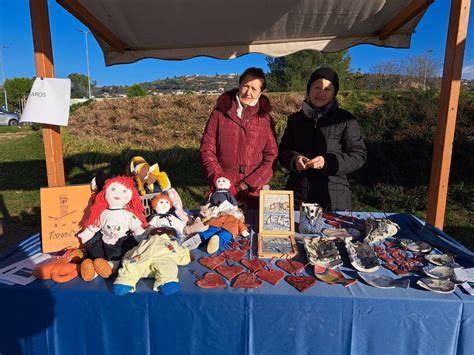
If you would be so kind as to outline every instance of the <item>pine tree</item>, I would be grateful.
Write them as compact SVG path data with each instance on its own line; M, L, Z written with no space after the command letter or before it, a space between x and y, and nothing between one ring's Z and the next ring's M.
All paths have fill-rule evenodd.
M267 76L269 91L306 91L307 82L312 72L319 67L325 66L330 67L338 73L340 80L340 85L341 89L350 87L351 76L350 69L351 57L347 50L333 53L327 53L310 50L304 50L284 57L275 58L267 57L267 62L271 72Z

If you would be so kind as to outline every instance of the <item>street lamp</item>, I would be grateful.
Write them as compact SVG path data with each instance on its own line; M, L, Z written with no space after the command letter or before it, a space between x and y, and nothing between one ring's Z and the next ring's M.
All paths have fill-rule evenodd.
M89 67L88 48L88 34L90 34L91 33L86 30L79 29L76 31L83 32L85 36L86 54L87 75L88 79L88 95L89 101L91 98L91 93L90 76Z
M3 52L3 48L8 48L7 46L1 45L0 46L0 58L2 65L2 73L3 81L2 79L4 93L5 105L6 111L8 111L8 110L7 91L5 85L5 74L4 69Z
M425 64L424 77L423 86L423 90L426 90L426 81L427 73L428 59L429 53L433 52L433 49L429 49L426 54L425 57Z

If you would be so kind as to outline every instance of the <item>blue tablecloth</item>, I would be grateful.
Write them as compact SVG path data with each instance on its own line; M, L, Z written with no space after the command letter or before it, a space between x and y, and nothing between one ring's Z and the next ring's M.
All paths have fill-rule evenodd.
M0 351L1 355L14 354L164 354L168 353L185 354L338 354L342 353L363 354L474 354L474 298L459 288L452 294L439 294L426 291L416 286L415 276L409 289L377 289L360 282L348 288L338 285L330 285L320 282L304 293L299 292L283 280L276 287L265 283L260 289L201 289L194 285L195 279L190 269L203 274L206 270L195 261L179 271L181 291L174 296L164 296L152 291L152 280L141 280L135 294L116 296L111 293L112 280L97 279L88 284L78 278L66 284L37 280L27 286L10 286L0 284L0 305L2 324L0 335ZM428 242L439 248L455 253L464 266L474 266L474 254L441 231L422 224L412 216L399 214L389 217L402 227L399 236ZM0 258L0 268L41 250L40 236L34 235ZM250 214L248 220L257 229L258 218L256 214ZM355 277L355 271L344 266L342 270L345 275ZM197 258L204 254L201 250L195 252Z

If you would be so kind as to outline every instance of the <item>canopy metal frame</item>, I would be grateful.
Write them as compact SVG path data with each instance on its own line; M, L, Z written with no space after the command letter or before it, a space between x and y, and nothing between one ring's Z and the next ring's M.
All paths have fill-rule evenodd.
M470 0L451 0L451 5L440 97L429 187L427 214L427 222L441 229L444 224L449 177L459 98L465 45L469 20ZM30 11L35 54L36 70L37 76L51 78L55 76L49 17L47 0L30 0ZM65 186L65 181L63 155L60 127L52 125L43 125L43 137L48 184L49 187ZM127 50L128 46L117 37L77 0L57 0L57 2L89 28L93 33L116 51L121 53ZM413 0L388 23L376 33L379 39L383 40L389 37L412 19L427 9L434 0Z

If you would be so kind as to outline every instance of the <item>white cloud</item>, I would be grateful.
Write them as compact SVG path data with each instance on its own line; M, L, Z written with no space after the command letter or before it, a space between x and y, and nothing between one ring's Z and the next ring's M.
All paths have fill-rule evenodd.
M462 74L462 78L465 79L473 80L474 78L474 63L470 62L472 63L467 64L467 62L463 67Z

